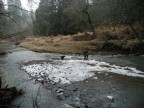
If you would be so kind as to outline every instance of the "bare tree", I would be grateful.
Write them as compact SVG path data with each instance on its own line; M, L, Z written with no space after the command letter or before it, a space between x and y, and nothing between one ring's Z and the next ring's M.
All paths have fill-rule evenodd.
M90 26L91 32L92 30L93 36L97 37L96 36L96 34L95 29L92 22L89 11L88 12L89 7L90 3L89 5L89 0L86 0L86 5L84 9L83 10L83 14L84 12L87 16L87 21Z

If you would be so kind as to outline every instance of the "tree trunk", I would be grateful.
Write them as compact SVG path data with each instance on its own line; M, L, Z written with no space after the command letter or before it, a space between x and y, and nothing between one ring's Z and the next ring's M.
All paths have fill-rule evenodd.
M2 86L2 81L0 76L0 90Z
M89 23L91 31L93 32L93 36L97 37L96 36L96 35L94 27L91 20L90 16L88 12L84 12L86 13L88 18L87 22Z
M85 9L83 10L83 14L84 12L87 16L87 21L90 26L91 32L92 32L94 37L96 38L96 34L95 29L92 23L92 21L90 15L88 11L89 2L90 1L86 0L86 4L87 2Z

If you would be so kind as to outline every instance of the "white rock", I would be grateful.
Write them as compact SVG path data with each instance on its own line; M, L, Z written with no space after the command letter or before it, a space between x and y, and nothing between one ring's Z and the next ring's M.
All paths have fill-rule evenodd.
M107 96L107 97L109 100L113 100L114 99L113 96Z
M55 92L60 93L61 93L65 90L62 89L60 89Z
M93 77L93 79L97 80L99 78L97 77Z

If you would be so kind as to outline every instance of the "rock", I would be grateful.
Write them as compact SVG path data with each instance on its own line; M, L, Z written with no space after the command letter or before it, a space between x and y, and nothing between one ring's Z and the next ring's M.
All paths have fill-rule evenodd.
M107 96L108 99L112 101L114 100L113 96Z
M84 108L91 108L87 105L85 105Z
M66 96L65 94L65 97L69 97L68 93Z
M106 73L105 72L105 76L108 76L110 74Z
M0 52L0 55L6 55L8 53L4 52Z
M56 82L53 82L50 84L55 85L56 85Z
M78 89L79 88L76 88L72 91L76 92Z
M21 42L17 42L13 45L19 45L20 43Z
M99 78L97 77L93 77L93 79L97 80Z
M57 95L63 95L63 92L62 92Z
M60 95L58 95L57 98L58 100L62 101L62 99Z
M60 89L55 92L60 93L64 91L63 89Z

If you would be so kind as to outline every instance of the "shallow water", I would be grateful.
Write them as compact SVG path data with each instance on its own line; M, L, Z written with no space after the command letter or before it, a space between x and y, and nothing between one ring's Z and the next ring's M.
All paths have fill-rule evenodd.
M39 108L74 108L78 107L75 105L79 104L78 106L81 108L85 108L87 107L83 104L87 104L93 108L97 107L98 108L143 108L144 104L144 80L140 78L136 78L128 77L120 75L112 74L107 75L103 74L98 75L98 80L94 80L91 78L87 79L87 84L85 81L81 82L76 82L67 86L65 89L63 85L48 85L48 84L44 86L30 78L29 77L24 71L20 69L20 65L23 61L32 60L48 60L50 59L55 60L59 60L61 55L61 54L39 53L34 52L26 50L26 49L15 46L15 45L6 44L0 46L0 50L8 52L8 54L3 56L0 56L0 69L2 72L3 86L9 85L10 86L15 86L25 91L24 95L15 99L11 106L13 108L17 107L24 108L33 108L34 106L33 104L36 100L35 96L36 97L38 97L38 104ZM93 56L89 56L89 59L107 62L109 63L118 65L123 66L128 66L135 67L140 70L144 72L144 56L123 56L125 55L116 56L112 57L111 55L91 55ZM63 99L62 101L58 99L57 100L57 96L54 93L59 87L63 88L67 94L74 94L67 98L62 97ZM82 60L83 56L67 55L65 59ZM114 103L107 99L108 95L112 95L114 98ZM73 92L73 90L76 86L78 88L80 92ZM81 102L76 103L77 99Z

